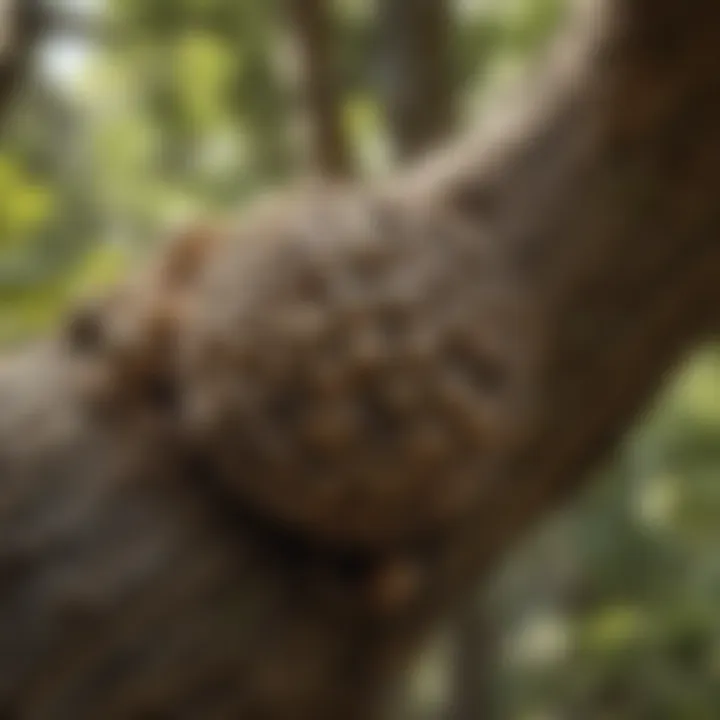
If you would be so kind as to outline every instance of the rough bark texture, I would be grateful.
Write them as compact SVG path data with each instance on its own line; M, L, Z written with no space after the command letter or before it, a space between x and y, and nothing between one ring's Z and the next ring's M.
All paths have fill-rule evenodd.
M185 238L139 281L139 288L75 319L59 338L0 365L0 716L10 718L255 718L267 720L379 717L383 698L432 623L449 611L529 525L574 490L647 402L668 372L717 317L720 280L720 7L715 0L623 0L607 18L598 14L571 73L559 66L514 115L502 119L500 133L459 145L381 188L330 190L281 201L216 233Z

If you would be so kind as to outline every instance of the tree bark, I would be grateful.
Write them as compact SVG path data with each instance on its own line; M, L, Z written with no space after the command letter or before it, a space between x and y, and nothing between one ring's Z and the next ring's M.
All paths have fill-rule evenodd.
M489 131L376 188L321 192L246 219L214 246L190 295L190 308L174 315L163 342L148 353L149 335L121 334L99 366L116 374L102 405L88 399L85 351L117 322L145 319L167 296L185 308L164 284L167 265L150 268L147 283L160 282L160 292L131 295L97 323L75 321L59 338L7 360L0 367L0 716L34 718L379 718L387 694L432 625L447 616L528 528L586 481L589 473L645 407L668 373L715 322L720 298L720 5L715 0L622 0L595 14L574 37L584 37L570 66L564 49L547 80L535 81L514 115L502 116L497 135ZM386 378L389 364L411 379L410 396L428 403L441 382L462 380L467 392L453 395L452 407L423 406L397 426L372 385L351 385ZM409 356L390 341L388 358L370 340L387 322L385 289L408 292L401 318L392 322L425 337L428 330L438 343L428 357L414 345ZM362 412L362 429L350 423L346 449L337 456L327 449L347 410ZM315 321L340 323L330 344L303 343ZM290 452L292 473L263 443L298 440L300 456ZM319 391L309 379L337 359L339 375L319 373L333 387ZM271 366L267 359L292 357L290 370ZM313 430L313 439L299 441L300 431ZM312 297L316 314L303 312Z

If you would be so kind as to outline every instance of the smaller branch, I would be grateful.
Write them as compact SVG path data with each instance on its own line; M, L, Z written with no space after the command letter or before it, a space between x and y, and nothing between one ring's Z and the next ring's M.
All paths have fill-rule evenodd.
M321 173L330 177L342 177L351 175L353 164L342 122L339 84L335 70L337 66L333 45L333 31L331 17L324 0L291 0L290 4L303 65L303 76L304 90L312 126L314 159Z
M380 7L380 20L384 46L382 66L385 98L389 128L399 159L404 160L413 157L446 139L454 128L454 86L452 78L450 40L451 34L452 16L450 4L447 0L382 0Z
M52 8L47 10L46 26L53 35L91 43L104 43L112 40L112 35L105 19L98 12L76 11L78 10Z
M37 0L0 0L0 121L7 112L9 106L26 72L33 48L46 25L46 18Z
M500 650L499 645L499 632L492 620L490 605L486 598L479 599L476 594L470 602L465 603L454 619L452 636L454 653L453 664L453 679L454 683L447 720L489 720L497 716L493 686L497 674Z

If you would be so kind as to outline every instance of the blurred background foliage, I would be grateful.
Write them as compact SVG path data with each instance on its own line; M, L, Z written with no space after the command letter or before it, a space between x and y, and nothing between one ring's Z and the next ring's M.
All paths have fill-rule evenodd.
M7 345L30 338L50 326L75 298L107 285L124 273L172 223L238 206L261 191L312 173L374 177L473 121L493 94L538 56L566 9L563 0L263 0L56 0L54 6L68 22L36 49L34 73L17 98L0 134L0 343ZM586 495L537 532L517 552L495 583L428 653L414 678L407 716L533 720L712 720L720 713L720 354L711 346L692 358Z

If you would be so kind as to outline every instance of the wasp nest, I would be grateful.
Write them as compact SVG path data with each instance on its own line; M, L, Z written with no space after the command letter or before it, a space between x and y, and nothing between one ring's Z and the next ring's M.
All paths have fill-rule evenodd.
M334 190L270 204L237 224L229 239L210 255L179 337L179 370L184 428L215 465L217 474L241 501L272 518L322 538L367 545L380 544L429 533L466 513L492 475L496 459L519 435L525 395L522 340L526 331L513 275L479 231L446 209Z

